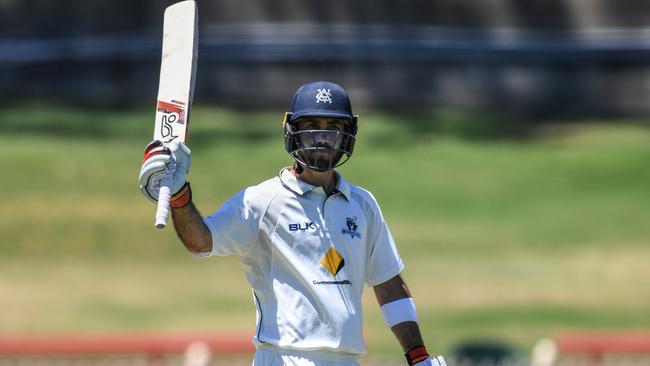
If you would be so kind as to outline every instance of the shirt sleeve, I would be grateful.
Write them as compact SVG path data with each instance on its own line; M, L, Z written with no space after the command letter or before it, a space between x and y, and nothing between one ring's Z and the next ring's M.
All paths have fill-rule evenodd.
M396 244L378 205L374 197L370 196L372 200L373 212L371 217L372 223L370 227L369 239L369 247L367 253L367 260L365 278L367 284L372 287L380 284L396 276L403 271L404 265L400 257Z
M211 215L204 218L204 221L211 233L212 237L212 250L210 255L224 256L233 255L242 255L251 249L257 240L259 224L259 216L256 209L251 205L250 198L247 190L243 190L224 203L218 210Z

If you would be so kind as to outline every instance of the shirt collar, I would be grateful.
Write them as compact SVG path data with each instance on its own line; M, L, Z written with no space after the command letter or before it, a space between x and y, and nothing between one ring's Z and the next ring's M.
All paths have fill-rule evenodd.
M348 182L344 179L342 175L337 172L334 173L338 176L338 181L336 189L340 192L341 192L344 197L349 201L350 201L350 186Z
M312 185L299 179L292 174L289 167L285 167L280 171L279 176L282 183L288 188L294 192L302 195L315 189L317 186ZM342 194L349 202L350 198L350 185L339 173L335 171L335 173L338 178L336 190Z

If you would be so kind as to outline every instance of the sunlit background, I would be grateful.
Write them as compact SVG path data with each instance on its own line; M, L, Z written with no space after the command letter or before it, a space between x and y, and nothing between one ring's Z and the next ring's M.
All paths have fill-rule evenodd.
M447 356L455 365L495 361L543 366L566 361L601 363L625 360L650 365L650 97L650 2L641 0L423 0L393 1L203 0L199 2L200 36L197 82L188 143L193 152L192 182L195 204L206 215L239 190L270 178L292 161L283 148L281 120L295 89L307 81L328 79L346 87L360 126L354 157L339 170L350 181L375 193L406 263L405 278L416 301L423 335L430 351ZM0 0L0 302L0 364L101 363L250 364L256 311L238 257L195 259L184 250L171 227L161 232L153 227L154 207L140 193L137 182L143 148L151 139L160 65L163 11L172 1L84 1ZM399 344L384 323L370 288L364 298L367 353L361 360L366 365L405 365Z

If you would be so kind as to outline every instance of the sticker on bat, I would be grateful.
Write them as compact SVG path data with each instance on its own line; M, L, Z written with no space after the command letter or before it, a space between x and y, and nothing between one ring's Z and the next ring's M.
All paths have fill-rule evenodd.
M178 135L174 134L174 129L173 124L177 123L185 126L185 103L174 100L170 102L158 101L157 110L161 122L159 131L164 143L168 143L179 137Z

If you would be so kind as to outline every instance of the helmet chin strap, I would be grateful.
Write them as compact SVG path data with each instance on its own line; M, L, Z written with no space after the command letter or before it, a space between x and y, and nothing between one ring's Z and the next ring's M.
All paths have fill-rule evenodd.
M296 161L294 165L294 169L297 175L301 174L304 170L304 169L301 164L297 161Z
M304 172L304 168L302 164L297 161L294 164L294 169L296 173L298 175ZM330 169L323 169L325 170L318 169L314 167L308 166L310 170L318 172L324 172L328 170Z

